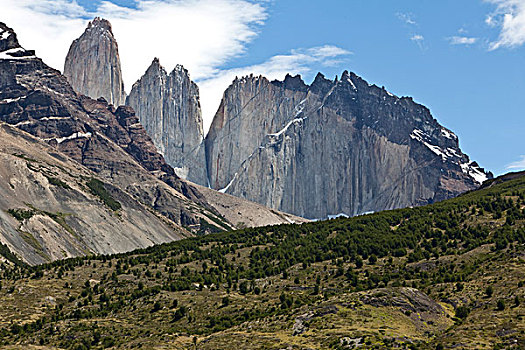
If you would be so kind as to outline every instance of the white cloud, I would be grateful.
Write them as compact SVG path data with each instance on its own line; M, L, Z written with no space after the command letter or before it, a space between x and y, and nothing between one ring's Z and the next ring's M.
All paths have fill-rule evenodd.
M411 36L410 40L417 42L421 42L424 41L424 37L422 35L418 34L415 34Z
M396 16L407 25L413 26L417 25L417 23L414 19L414 15L410 13L397 13Z
M247 45L255 38L268 15L264 1L240 0L135 0L134 8L123 7L107 0L99 2L95 11L87 11L74 0L2 0L2 20L15 29L23 46L29 49L36 49L37 55L54 68L62 70L66 54L72 41L82 34L89 20L96 16L109 19L118 43L126 91L130 91L132 84L142 76L154 57L158 57L167 70L171 71L176 64L181 64L189 70L192 78L199 83L205 130L207 130L218 107L223 93L235 77L252 73L264 75L270 79L283 79L286 73L304 74L312 71L314 65L318 68L337 65L349 52L336 46L326 45L313 48L292 50L289 54L273 56L265 62L247 67L223 70L223 65L245 53Z
M486 0L484 1L497 5L496 9L493 14L488 15L485 21L489 26L500 28L500 33L498 39L490 43L490 50L495 50L499 48L506 47L510 48L520 46L525 44L525 1L521 0Z
M1 7L2 11L0 21L5 22L8 26L13 28L17 34L20 44L27 49L34 49L39 57L43 58L46 63L55 68L62 70L66 54L72 41L80 35L87 22L84 16L88 16L85 10L74 1L64 0L2 0Z
M136 9L119 6L109 1L103 1L94 12L88 12L73 0L2 0L2 20L15 29L23 46L29 49L36 49L38 55L50 66L62 70L65 57L72 41L82 34L89 19L96 16L100 16L110 20L119 48L126 90L130 90L132 85L145 71L154 57L159 57L169 71L177 64L182 64L189 69L194 78L206 77L217 72L219 66L245 52L246 45L256 37L258 29L264 22L267 17L266 8L260 4L245 0L135 0Z
M193 79L206 77L217 72L218 67L245 52L246 44L252 41L257 35L258 26L263 23L267 16L264 6L243 0L190 0L172 1L139 1L137 10L122 8L106 1L99 10L100 14L112 23L115 36L119 44L121 62L124 69L125 81L128 91L131 87L130 83L137 80L145 71L154 57L159 57L168 70L181 63L191 72Z
M325 46L303 49L292 50L290 54L273 56L268 60L260 64L244 67L226 70L218 72L210 78L199 81L200 92L205 132L207 132L216 111L219 106L223 93L236 77L241 77L251 74L264 76L270 80L278 79L282 80L287 73L292 74L306 74L312 72L315 68L331 66L335 63L339 63L347 56L352 53L336 46L326 45Z
M418 22L414 19L414 15L411 13L396 13L397 18L403 22L406 26L407 27L411 28L411 31L415 29L415 28L419 26ZM421 51L425 49L425 39L423 35L416 33L412 33L409 37L411 41L417 44Z
M453 45L471 45L477 42L478 38L473 37L459 36L454 36L449 38L448 37L449 42Z
M420 34L413 34L410 36L410 40L418 45L419 49L423 51L426 49L425 40L424 36Z
M506 168L508 170L521 170L525 169L525 155L521 155L520 158L520 160L513 162L507 165Z

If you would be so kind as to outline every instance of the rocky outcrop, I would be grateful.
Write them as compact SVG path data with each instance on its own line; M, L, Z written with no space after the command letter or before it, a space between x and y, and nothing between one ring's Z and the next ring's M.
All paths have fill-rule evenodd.
M324 218L337 214L354 215L374 211L425 204L452 197L476 187L491 175L484 172L459 149L457 136L436 121L427 108L414 102L411 98L394 96L384 89L368 83L352 73L344 72L340 80L331 81L319 74L310 86L306 85L299 76L288 76L281 82L253 76L235 80L225 93L206 139L207 163L211 187L274 208L308 218Z
M125 93L121 70L120 61L117 43L113 35L111 25L108 21L97 17L89 23L84 33L72 43L66 58L64 68L64 73L74 90L80 93L95 99L102 97L115 106L123 105L125 102Z
M178 176L201 185L207 186L207 174L205 160L202 119L199 98L199 91L197 86L190 78L187 70L178 65L169 75L161 65L156 57L142 78L134 84L126 103L134 109L139 117L140 122L151 137L155 145L164 156L168 164L173 167Z
M0 23L0 71L0 138L5 141L0 148L0 240L26 262L35 263L84 254L121 252L178 239L182 237L235 228L236 216L227 211L217 210L222 200L202 194L195 185L181 180L160 154L140 123L132 108L125 106L116 108L104 99L95 100L76 93L62 74L46 65L30 51L25 50L17 43L15 32ZM289 223L288 217L268 216L262 224ZM259 205L249 214L258 217L271 210ZM241 201L228 195L227 201L234 207ZM248 225L257 221L244 220Z

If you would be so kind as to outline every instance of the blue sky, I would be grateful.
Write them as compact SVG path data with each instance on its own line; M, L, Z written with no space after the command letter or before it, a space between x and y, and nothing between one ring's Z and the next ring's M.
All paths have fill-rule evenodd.
M8 3L5 21L16 29L24 46L35 49L45 61L59 69L71 40L79 36L88 20L95 15L101 15L111 20L120 49L127 91L146 69L153 56L158 56L169 71L177 63L184 64L201 87L205 123L209 124L224 89L235 76L251 72L281 79L286 72L301 73L308 83L319 70L331 78L347 69L399 96L407 95L430 108L435 118L459 136L461 148L482 166L498 174L525 168L525 3L521 0L368 0L328 0L324 1L272 0L268 1L224 0L116 1L107 2L95 1L43 0L36 6L29 0L1 0ZM23 28L22 14L27 19L29 10L34 28ZM47 38L37 38L38 20Z

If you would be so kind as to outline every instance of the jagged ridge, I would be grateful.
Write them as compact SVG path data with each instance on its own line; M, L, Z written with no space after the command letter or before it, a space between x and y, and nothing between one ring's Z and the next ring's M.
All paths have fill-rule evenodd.
M321 218L341 213L355 215L366 212L430 203L455 196L465 191L476 188L490 174L486 174L459 149L457 136L439 124L431 115L429 110L408 97L400 98L375 85L371 85L353 73L345 71L340 78L332 82L319 73L311 85L306 85L300 77L287 75L284 81L269 82L266 78L250 76L235 80L226 92L206 138L207 166L212 187L280 210L311 218Z
M197 86L190 78L187 70L178 64L169 75L156 57L145 73L134 85L125 103L134 108L143 126L152 138L154 143L170 165L174 167L177 174L183 178L204 186L207 186L207 179L204 150L202 118L199 100L199 90Z

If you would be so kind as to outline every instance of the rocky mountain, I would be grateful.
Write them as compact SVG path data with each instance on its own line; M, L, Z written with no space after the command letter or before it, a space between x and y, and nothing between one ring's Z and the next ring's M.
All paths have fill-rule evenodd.
M120 61L117 43L113 35L111 25L109 21L98 17L89 23L84 33L72 43L66 58L64 68L64 74L75 91L95 99L102 97L111 104L117 106L125 104L125 93L121 70Z
M457 136L437 122L426 107L416 103L409 97L398 97L375 85L371 85L353 73L345 71L340 79L329 80L319 73L311 85L305 84L300 76L288 76L282 81L269 81L263 77L250 76L235 80L225 93L206 139L206 158L211 187L273 208L310 218L324 218L337 214L353 215L380 210L426 204L452 197L477 187L490 176L459 149Z
M0 118L2 139L6 140L0 150L0 241L27 262L34 263L91 253L121 252L196 234L226 230L239 226L266 225L302 220L252 203L243 213L245 218L241 220L234 209L245 206L245 201L229 196L217 196L201 191L195 185L181 180L158 152L131 107L123 106L116 108L103 99L95 100L76 93L62 74L46 65L31 51L25 50L19 45L13 30L0 22Z
M452 197L477 187L490 176L460 150L457 136L436 121L427 108L414 102L410 97L396 97L384 89L368 83L353 73L344 72L340 79L330 80L319 74L309 86L298 76L287 76L284 81L270 81L263 77L250 76L235 80L225 93L204 143L198 89L183 66L177 66L169 75L155 58L142 78L135 83L126 103L136 110L141 123L169 164L174 167L177 175L192 182L256 202L269 207L309 218L324 218L342 214L351 216L373 211L426 204ZM78 63L73 70L79 72L90 69ZM105 42L105 36L101 34L100 39Z
M139 117L140 122L151 137L154 143L169 164L173 166L178 176L204 186L207 186L207 174L205 160L204 137L199 98L199 90L197 86L190 78L187 70L179 65L168 75L165 69L160 64L156 57L145 73L134 85L125 103L133 108Z

